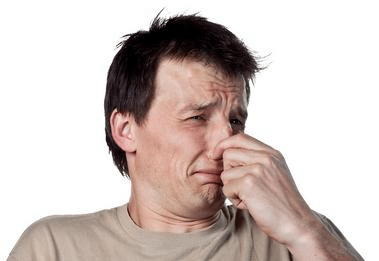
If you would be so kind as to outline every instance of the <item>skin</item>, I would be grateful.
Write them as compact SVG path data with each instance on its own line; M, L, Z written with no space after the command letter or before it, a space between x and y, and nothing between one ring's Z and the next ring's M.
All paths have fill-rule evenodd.
M209 158L210 153L220 141L242 131L246 117L246 94L244 90L244 82L242 78L230 80L211 68L204 70L204 66L200 63L186 62L180 63L164 60L158 69L156 81L156 95L145 122L142 126L132 125L135 150L128 154L128 162L131 167L132 194L129 206L131 215L138 223L140 215L154 217L162 221L161 227L154 225L154 220L140 221L142 225L151 229L160 231L168 229L172 232L192 231L200 226L207 227L216 220L219 209L224 205L225 197L222 191L223 186L220 175L223 169L222 160Z
M260 228L273 239L287 246L296 260L360 260L353 250L349 250L333 233L326 228L300 195L293 180L284 158L279 152L254 138L244 134L244 126L247 115L247 101L243 77L228 78L210 66L186 60L179 62L171 60L162 60L158 70L156 80L156 95L145 122L140 126L135 123L132 116L115 111L111 118L113 138L126 153L132 184L132 191L128 209L131 217L136 224L144 229L153 231L179 233L201 230L207 228L217 220L219 211L227 197L238 208L247 209Z

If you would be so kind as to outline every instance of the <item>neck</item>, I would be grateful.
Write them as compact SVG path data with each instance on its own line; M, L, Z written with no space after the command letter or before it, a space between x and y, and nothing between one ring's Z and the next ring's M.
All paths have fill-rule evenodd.
M130 216L134 223L143 229L149 231L161 232L178 233L185 233L204 230L214 224L218 219L219 215L219 211L208 216L199 218L187 217L181 216L163 208L155 204L146 204L143 200L139 200L132 194L128 206L128 211Z

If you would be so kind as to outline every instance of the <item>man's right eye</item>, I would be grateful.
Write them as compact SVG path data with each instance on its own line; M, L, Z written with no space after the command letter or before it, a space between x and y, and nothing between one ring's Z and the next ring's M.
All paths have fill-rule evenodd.
M196 115L189 118L192 120L200 121L205 120L205 117L201 115Z

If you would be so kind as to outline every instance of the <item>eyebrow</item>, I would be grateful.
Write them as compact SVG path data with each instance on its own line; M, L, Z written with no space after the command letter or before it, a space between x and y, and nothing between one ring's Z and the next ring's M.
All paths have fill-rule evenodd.
M217 102L208 102L199 104L194 104L192 103L187 105L178 111L181 113L185 113L191 111L196 111L196 112L200 111L204 111L211 108L216 106L217 104Z
M217 102L205 102L207 103L198 104L194 104L192 103L187 105L178 111L181 113L192 112L202 112L212 108L216 106L217 104ZM242 118L247 119L248 115L248 111L243 108L239 106L236 108L231 110L231 114L236 114L241 116Z

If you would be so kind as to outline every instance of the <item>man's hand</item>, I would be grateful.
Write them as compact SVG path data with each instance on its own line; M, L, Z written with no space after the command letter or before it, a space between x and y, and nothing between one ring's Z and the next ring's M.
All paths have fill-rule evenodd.
M245 134L240 134L231 137L220 142L213 152L212 158L217 159L223 159L224 170L221 177L224 184L223 191L226 197L238 208L247 209L255 220L259 227L267 234L277 241L287 245L291 244L293 240L303 235L306 231L308 225L315 217L311 210L303 199L298 191L283 157L279 152L257 140Z
M210 157L216 160L223 160L224 172L220 175L224 185L223 190L226 197L238 208L247 209L261 230L275 240L285 245L292 253L296 260L362 260L355 257L355 249L348 249L343 241L338 238L324 226L321 220L310 208L300 194L283 157L279 152L252 137L245 134L239 134L221 141L215 148Z

